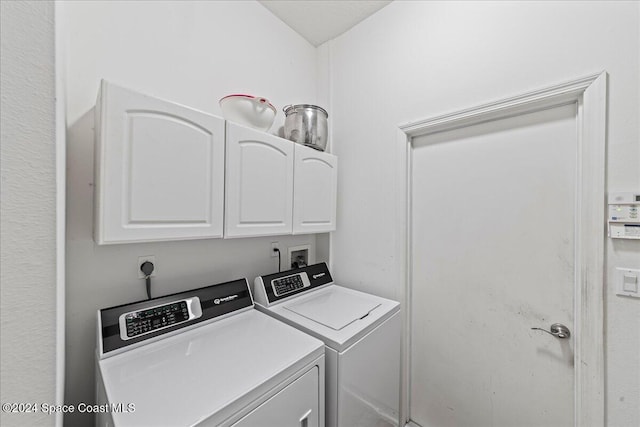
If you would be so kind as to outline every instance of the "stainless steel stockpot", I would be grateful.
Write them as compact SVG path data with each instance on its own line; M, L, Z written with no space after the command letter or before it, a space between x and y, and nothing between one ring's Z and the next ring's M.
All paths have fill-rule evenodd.
M328 130L327 122L328 114L324 109L318 106L306 104L299 104L297 105L288 105L283 108L285 115L284 134L287 139L319 150L323 152L327 144Z

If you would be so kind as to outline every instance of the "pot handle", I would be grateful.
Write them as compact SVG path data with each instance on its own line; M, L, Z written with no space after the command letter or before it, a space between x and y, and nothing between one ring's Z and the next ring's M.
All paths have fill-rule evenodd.
M283 111L286 115L286 111L292 107L292 105L290 104L283 107Z

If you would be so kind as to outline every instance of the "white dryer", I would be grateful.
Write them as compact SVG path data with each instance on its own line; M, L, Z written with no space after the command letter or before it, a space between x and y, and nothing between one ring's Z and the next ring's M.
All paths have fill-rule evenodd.
M325 345L326 377L326 422L328 427L372 427L397 426L399 422L401 328L400 306L398 302L335 285L326 264L321 263L298 269L257 277L254 284L256 308L323 341Z
M246 278L158 298L104 309L98 311L98 339L96 376L98 412L96 422L98 426L158 426L311 427L324 427L324 350L322 342L254 309L252 298Z

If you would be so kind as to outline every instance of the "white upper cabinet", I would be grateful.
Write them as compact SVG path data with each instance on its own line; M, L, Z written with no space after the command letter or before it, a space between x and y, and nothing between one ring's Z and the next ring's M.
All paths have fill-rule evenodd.
M328 232L336 229L337 168L337 156L315 150L296 143L295 148L294 176L293 234L298 234Z
M318 151L269 134L227 122L226 135L226 157L225 237L231 238L236 237L315 233L333 231L336 227L337 157Z
M95 206L94 239L99 244L107 244L212 238L228 238L327 232L335 230L336 216L337 158L279 137L226 121L221 118L174 103L145 95L102 81L95 112Z
M293 183L294 143L272 135L232 123L227 122L226 135L226 168L225 237L241 237L292 234Z
M224 120L215 116L173 103L151 97L102 81L96 109L95 216L95 241L99 244L223 237L224 189Z

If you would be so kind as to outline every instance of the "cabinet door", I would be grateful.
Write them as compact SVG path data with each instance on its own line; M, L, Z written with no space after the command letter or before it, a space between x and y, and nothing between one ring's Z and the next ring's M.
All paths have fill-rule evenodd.
M224 206L224 120L220 118L176 104L137 93L103 81L96 109L96 149L95 202L96 206L95 239L98 244L222 237Z
M262 132L227 122L226 200L225 207L225 237L240 237L291 234L292 230L293 166L294 144L290 141Z
M233 425L232 427L314 427L319 427L319 387L318 368L314 367L274 396Z
M295 145L294 190L293 233L297 234L326 232L336 230L337 167L337 156L315 150L301 145Z

